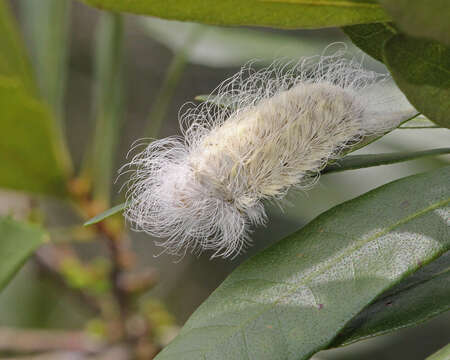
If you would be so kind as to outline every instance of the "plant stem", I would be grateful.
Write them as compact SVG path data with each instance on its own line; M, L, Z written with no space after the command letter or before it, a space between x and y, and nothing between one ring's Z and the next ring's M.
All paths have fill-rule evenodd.
M160 131L161 126L169 104L186 66L186 55L184 50L179 50L173 57L167 71L161 87L156 97L149 115L148 118L149 123L146 132L146 136L152 138L156 138Z
M130 314L130 294L121 286L122 278L126 272L133 257L128 248L128 239L123 234L117 234L111 231L105 223L98 223L96 226L99 232L106 236L106 243L109 250L112 264L112 268L110 272L110 281L112 286L113 294L117 303L120 315L120 322L121 332L126 336L126 325L128 317Z
M159 134L164 117L168 107L183 73L188 62L188 52L200 35L203 27L199 26L195 26L191 31L183 47L175 52L167 71L161 87L153 103L153 105L148 118L149 123L146 132L146 136L152 138L156 138Z
M89 159L89 171L93 184L93 198L106 207L110 202L112 175L120 125L123 114L123 98L122 94L123 78L123 20L122 15L104 12L101 16L97 36L95 66L96 87L95 91L96 99L94 114L96 121L96 126L91 155Z

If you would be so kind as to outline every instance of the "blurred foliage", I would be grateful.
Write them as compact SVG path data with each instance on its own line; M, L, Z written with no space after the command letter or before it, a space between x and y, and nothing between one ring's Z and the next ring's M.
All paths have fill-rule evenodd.
M0 75L4 78L17 78L26 90L28 93L35 94L36 88L33 79L31 68L27 58L18 33L15 22L11 15L10 10L6 2L3 0L0 3L0 32L1 36L0 47Z
M20 0L21 14L23 14L22 22L24 30L24 36L27 41L35 74L42 96L51 107L55 116L56 120L61 126L61 132L60 136L64 136L64 127L62 126L65 112L64 101L66 82L66 71L69 45L68 32L70 24L70 8L71 2L68 0L43 0L39 1L27 0Z
M83 263L76 257L67 257L61 261L60 268L61 273L64 277L69 285L74 288L80 288L85 290L94 295L98 295L105 294L111 287L108 276L111 266L108 260L104 258L97 258L87 264Z
M85 176L92 180L93 186L93 195L95 200L105 207L109 206L114 162L123 115L123 17L117 14L103 13L98 26L96 42L95 71L95 105L94 109L95 129L95 134L92 140L92 150L86 154L87 166Z
M147 316L150 322L154 326L153 331L159 342L165 345L169 343L178 332L178 328L176 325L176 321L174 317L168 310L166 306L160 301L156 299L152 298L148 298L143 302L142 309L143 313Z
M147 34L168 47L175 53L185 51L186 62L212 67L224 67L239 66L251 60L259 60L264 64L268 64L281 57L288 61L306 56L316 55L322 52L329 42L326 38L314 38L304 37L300 38L287 34L283 34L246 28L231 28L163 20L155 18L144 18L139 20Z
M0 186L15 189L47 194L62 195L66 193L65 182L69 166L67 155L63 145L64 141L58 131L53 117L49 108L37 97L35 87L32 82L30 69L9 10L3 0L0 3L0 38L6 42L0 42L3 50L0 54L0 158L1 165L0 172Z
M0 264L0 291L1 291L34 251L43 243L49 239L44 232L35 226L15 221L13 219L6 217L0 217L0 237L1 235L0 248L1 259Z
M66 195L66 160L60 146L61 144L57 136L51 114L47 106L28 94L20 81L16 78L0 78L0 168L0 186L7 188L60 196Z

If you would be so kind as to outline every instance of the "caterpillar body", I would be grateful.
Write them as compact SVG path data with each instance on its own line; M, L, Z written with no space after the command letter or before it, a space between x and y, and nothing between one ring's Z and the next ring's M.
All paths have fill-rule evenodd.
M358 61L346 59L341 52L335 55L307 58L294 65L275 64L263 70L254 70L251 64L243 67L239 73L219 86L207 102L189 108L179 117L184 137L170 137L152 142L121 170L131 172L127 193L128 205L124 214L135 229L165 239L156 243L172 254L184 254L189 248L193 251L213 250L213 257L229 257L237 254L251 242L250 235L253 226L263 224L268 220L263 206L266 200L281 201L291 188L303 189L311 185L327 162L338 157L344 148L355 144L364 137L388 131L415 114L415 110L395 88L391 87L388 76L364 70ZM217 106L220 102L228 106Z

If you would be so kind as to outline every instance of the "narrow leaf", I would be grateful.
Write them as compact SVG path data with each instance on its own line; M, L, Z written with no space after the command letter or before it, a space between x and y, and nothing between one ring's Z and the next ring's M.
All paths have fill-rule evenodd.
M161 360L178 359L182 356L184 360L213 359L271 359L307 359L316 352L328 347L336 336L352 318L379 296L425 264L438 257L450 249L448 218L450 198L450 166L427 173L411 176L388 184L327 211L302 229L265 250L238 267L210 297L201 305L184 326L180 333L155 359Z
M46 241L47 237L43 231L37 227L16 221L10 218L0 217L0 291L2 290L27 259L39 245Z
M450 148L439 148L430 150L411 152L403 152L362 155L348 155L341 159L327 166L322 172L323 173L341 172L343 171L385 165L393 164L406 161L418 159L426 157L446 154L450 154Z
M221 25L245 25L266 26L282 28L314 28L386 21L390 19L375 0L255 0L229 0L215 1L193 0L186 1L181 4L178 0L82 0L88 4L107 10L118 12L129 12L139 14L150 15L162 18L185 21L190 21Z
M115 206L101 213L87 221L82 225L87 226L95 224L102 221L107 218L112 216L124 210L126 206L126 203L122 203L120 204Z

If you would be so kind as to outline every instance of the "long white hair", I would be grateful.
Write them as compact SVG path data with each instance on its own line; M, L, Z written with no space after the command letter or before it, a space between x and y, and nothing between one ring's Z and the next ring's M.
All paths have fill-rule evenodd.
M163 239L156 243L172 254L183 254L189 249L193 251L213 250L212 257L229 257L237 254L251 242L250 235L253 226L263 224L268 220L263 206L265 200L281 201L290 188L305 188L311 186L329 160L339 157L343 149L356 143L366 136L385 132L397 126L416 112L399 91L393 87L389 76L365 70L359 61L346 58L343 51L332 55L306 58L297 63L282 64L278 61L267 68L256 70L253 63L247 64L235 75L218 86L206 101L198 105L188 104L180 114L180 121L183 137L170 137L151 142L122 168L122 173L128 173L126 218L135 229Z

